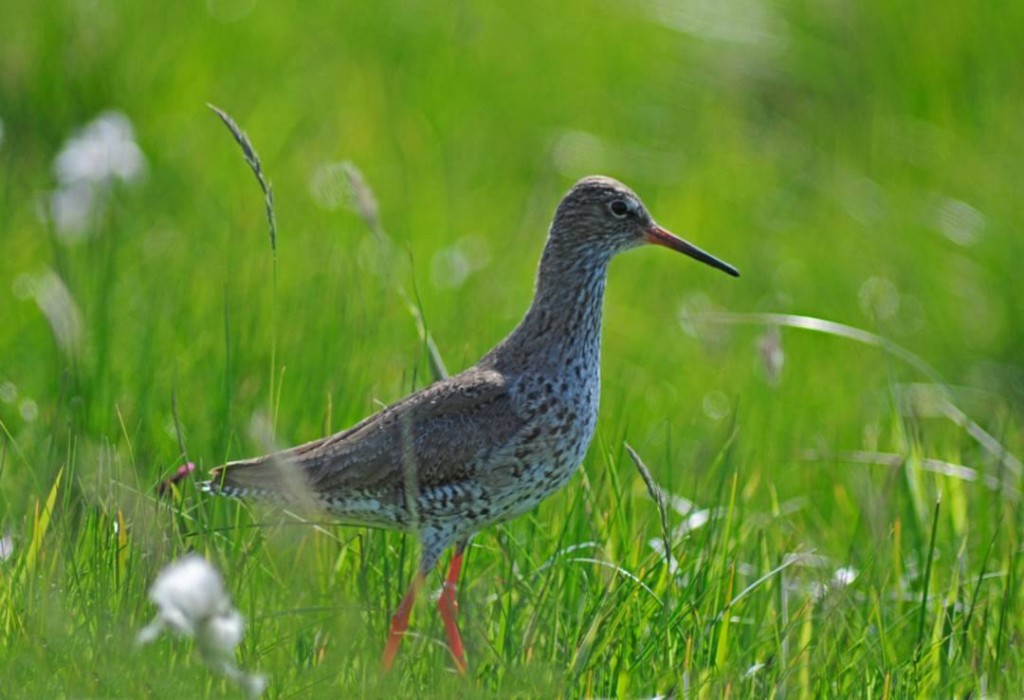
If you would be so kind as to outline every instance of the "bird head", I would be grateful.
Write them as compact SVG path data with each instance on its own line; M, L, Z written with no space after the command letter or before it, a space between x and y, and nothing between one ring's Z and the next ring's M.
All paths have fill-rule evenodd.
M578 181L565 196L557 207L550 234L552 241L562 246L573 247L610 258L617 253L645 244L660 245L684 254L734 276L739 276L739 272L733 267L661 227L655 222L639 197L627 186L611 178L600 176L590 176Z

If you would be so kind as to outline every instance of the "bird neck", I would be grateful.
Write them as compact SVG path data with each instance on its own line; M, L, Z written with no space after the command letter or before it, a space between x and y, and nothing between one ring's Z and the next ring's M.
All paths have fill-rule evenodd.
M519 364L539 369L545 367L558 370L579 362L596 367L599 363L602 309L609 257L595 254L589 250L564 250L557 240L549 238L539 266L532 305L519 325L490 355L499 363L514 368Z

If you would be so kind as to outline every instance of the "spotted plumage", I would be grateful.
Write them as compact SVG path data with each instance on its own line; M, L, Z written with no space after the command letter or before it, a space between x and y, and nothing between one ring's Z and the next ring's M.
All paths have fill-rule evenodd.
M405 627L416 587L447 547L458 545L448 582L453 587L467 539L480 529L530 510L572 478L594 435L599 408L601 316L608 263L616 254L648 242L670 247L736 276L735 270L657 226L637 196L623 184L606 177L587 177L576 184L558 205L538 270L533 303L518 327L471 368L415 393L342 432L288 450L219 467L204 487L209 491L242 498L261 498L322 508L342 522L417 532L423 545L417 581L396 614L385 655L385 667L391 663ZM460 670L465 670L464 654L454 619L454 587L449 602L441 601L452 653Z

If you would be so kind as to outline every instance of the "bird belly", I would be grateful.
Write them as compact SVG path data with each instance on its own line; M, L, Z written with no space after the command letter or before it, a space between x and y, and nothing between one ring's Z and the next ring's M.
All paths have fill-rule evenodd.
M467 509L459 516L474 524L472 531L519 516L533 509L546 498L565 485L576 472L589 446L596 422L596 410L574 415L566 422L551 421L525 431L523 440L506 448L492 457L488 466L478 477L476 484L478 491L473 503L466 503Z
M378 528L405 531L414 529L409 517L409 510L390 498L382 498L373 494L348 493L343 495L326 495L321 498L324 507L332 517L342 524L373 527Z
M491 525L512 519L533 509L542 501L567 483L578 467L579 459L574 459L534 465L521 471L514 486L506 484L483 483L449 485L441 489L435 489L421 495L421 525L440 531L452 533L451 540L467 537Z

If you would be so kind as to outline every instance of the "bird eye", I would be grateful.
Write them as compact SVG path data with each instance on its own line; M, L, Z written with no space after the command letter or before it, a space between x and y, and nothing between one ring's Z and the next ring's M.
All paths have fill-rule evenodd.
M615 200L610 203L609 208L613 215L620 218L624 218L630 211L629 205L623 200Z

